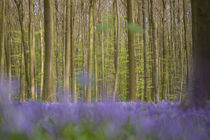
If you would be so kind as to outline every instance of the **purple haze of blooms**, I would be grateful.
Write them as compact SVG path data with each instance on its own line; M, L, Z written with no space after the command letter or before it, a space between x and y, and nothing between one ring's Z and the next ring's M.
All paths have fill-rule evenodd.
M0 86L0 135L6 137L12 133L19 132L30 138L34 132L41 127L43 129L53 138L61 139L59 135L68 124L72 124L76 126L81 126L87 122L90 126L91 130L101 129L108 140L118 138L125 133L134 136L134 139L149 140L149 139L168 140L210 140L210 111L208 108L200 110L191 109L193 110L184 111L177 106L180 105L176 102L171 102L163 101L157 104L152 103L132 102L119 102L115 103L111 102L102 103L102 102L90 104L86 103L77 103L75 104L66 102L60 103L40 103L35 101L23 102L14 102L9 101L7 91L7 85Z
M64 128L66 124L71 123L79 124L86 122L95 123L100 126L101 125L106 124L105 134L110 137L114 137L121 134L121 128L130 120L131 125L134 126L134 130L137 137L146 138L151 134L163 140L172 139L176 140L177 139L196 140L200 138L208 140L210 131L209 124L209 120L210 112L209 110L195 111L195 110L184 112L178 109L176 104L175 106L171 103L160 103L156 105L148 103L98 103L90 104L80 103L76 104L68 103L49 103L27 102L24 103L15 104L13 103L3 107L4 112L0 112L4 120L3 127L1 127L1 131L5 131L8 133L15 131L19 131L28 135L37 127L37 124L41 125L51 136L55 137L58 132Z

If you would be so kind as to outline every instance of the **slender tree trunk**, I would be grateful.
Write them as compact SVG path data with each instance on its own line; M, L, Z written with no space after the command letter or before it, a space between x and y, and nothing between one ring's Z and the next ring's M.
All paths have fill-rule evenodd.
M166 14L166 4L165 0L162 0L163 8L163 13L162 22L163 26L162 33L162 42L163 50L162 48L163 54L163 66L162 81L162 91L161 95L162 97L160 98L165 99L165 97L167 90L167 82L168 84L167 80L168 74L167 65L168 67L167 63L168 65L167 60L168 62L167 50L165 42L165 30Z
M189 52L187 44L187 29L186 14L186 0L183 0L183 16L184 30L184 45L186 61L187 75L187 81L186 79L188 85L189 80L190 76L189 78L190 71L189 62L189 56L188 52Z
M66 31L67 33L66 28L66 6L67 8L66 3L65 1L63 4L63 18L62 25L63 35L62 33L63 48L61 50L62 57L61 61L62 65L62 87L63 85L62 90L60 96L61 97L63 97L65 94L65 60L66 54L65 56L66 42Z
M12 45L11 41L12 43L11 33L6 32L5 34L6 34L4 38L5 42L4 49L5 47L5 55L6 63L7 73L8 89L9 99L11 99L11 94L12 82L12 78L11 63L11 53ZM5 27L4 27L6 31L9 29L10 25L10 20L7 18L6 18L9 13L10 9L10 6L8 2L6 3L5 4ZM17 92L18 94L18 91Z
M74 69L74 52L75 54L74 50L73 37L73 0L70 0L70 55L71 59L69 60L71 60L70 65L71 76L70 74L71 78L71 84L70 82L71 86L71 92L73 96L72 97L74 98L74 102L75 102L77 97L75 88L75 84Z
M11 92L11 77L12 79L11 75L12 77L11 73L12 75L11 70L11 34L9 33L6 38L6 43L5 41L6 44L4 45L8 47L5 48L6 61L7 69L7 75L9 87L8 86L9 92L8 90L9 95ZM7 30L7 25L6 28Z
M94 88L95 92L95 100L97 103L98 99L98 68L97 53L97 49L96 40L95 25L96 18L95 17L95 12L93 9L93 41L94 55L94 86L95 90Z
M184 103L184 107L197 107L197 108L201 107L205 107L207 100L210 100L210 85L209 87L210 71L210 40L210 1L208 0L202 0L204 1L196 0L191 0L192 8L192 22L193 44L193 51L192 72L190 77L189 84L187 90L187 95L185 98Z
M22 0L14 0L17 7L19 20L21 31L21 41L24 49L23 50L25 70L25 77L26 83L25 88L27 96L28 97L30 97L29 93L30 89L29 84L30 86L29 82L30 84L29 80L29 76L28 73L29 75L28 68L29 68L28 65L28 57L27 52L28 48L26 43L25 40L24 24L24 1Z
M177 68L176 70L177 66L176 68L177 64L176 66L177 62L176 55L177 49L177 45L176 30L177 32L176 27L176 23L175 19L176 21L176 16L175 11L176 13L175 9L176 10L175 4L175 0L172 1L172 5L173 9L172 7L173 17L172 21L173 29L172 35L173 37L173 46L172 51L173 55L172 53L173 57L172 55L173 59L173 75L172 75L173 77L171 78L172 82L173 87L172 85L173 90L172 88L173 92L172 92L175 96L176 94L176 86L175 88L174 84L175 86L177 81L176 80Z
M82 16L80 17L83 19L81 19L83 23L82 26L83 26L82 29L82 46L83 50L82 48L83 52L83 75L82 79L85 81L82 81L83 85L83 101L85 101L85 99L87 96L87 84L86 80L88 79L86 79L87 73L87 49L85 43L85 28L84 24L85 26L84 13L84 9L83 11L84 7L84 3L85 2L81 1L81 12Z
M146 33L147 29L146 24L146 13L145 0L142 0L142 9L143 25L143 30L144 28L143 35L143 48L144 46L143 52L144 50L143 54L144 56L143 55L144 59L144 92L141 100L144 101L147 94L147 46Z
M153 54L154 68L154 72L153 77L154 81L153 85L154 83L155 102L159 102L159 89L158 74L158 50L156 40L156 30L154 12L154 4L153 0L150 0L151 7L150 11L151 9L151 16L152 30L153 46Z
M28 45L29 43L30 53L30 97L31 99L35 99L35 47L33 41L33 29L34 31L33 26L33 0L29 0L29 30L28 34L29 38L29 42Z
M23 51L24 53L23 48L24 50L22 43L21 45L21 49L20 47L21 53L21 63L20 70L21 68L20 73L20 92L19 97L20 101L25 101L26 100L25 89L25 76L24 78L25 73L24 68L25 70L25 66L24 63L25 65L24 60L25 62L24 55Z
M105 71L104 70L105 66L105 62L104 47L104 40L103 42L104 38L103 40L104 36L104 33L102 29L100 37L101 55L101 80L102 78L101 87L101 94L103 98L105 95ZM100 21L103 28L103 23L102 14L101 17L101 21Z
M88 55L88 78L89 82L88 80L87 95L87 102L89 102L90 103L92 99L92 94L91 96L92 88L92 72L93 58L92 53L93 55L93 40L94 36L93 27L94 29L93 23L93 19L94 1L92 0L90 0L89 13L89 48L88 52L89 50Z
M45 24L44 22L45 33L44 31L45 37L45 56L44 73L44 77L43 94L43 99L46 101L56 101L56 91L55 78L55 74L54 55L54 0L44 0L44 18Z
M149 51L152 52L153 51L152 42L152 25L151 20L152 22L151 17L151 6L150 1L146 2L148 3L148 9L147 7L148 11L148 16L149 24L148 33L150 37L149 38L148 44L149 48ZM151 78L150 86L153 86L153 80L154 82L153 75L153 66L154 68L153 63L151 60L150 63L151 69L149 70L150 72L150 80ZM147 97L148 97L148 101L150 102L154 100L153 99L154 88L151 88L149 93ZM150 59L152 59L153 55L151 52L150 54Z
M42 17L41 9L42 7L41 0L39 0L39 13L40 19L39 23L40 33L40 42L41 56L41 75L40 80L41 78L40 85L40 93L39 97L41 100L43 93L42 95L43 89L44 74L44 52L43 37L43 30L42 32L43 28Z
M66 30L65 35L66 33L65 42L65 59L64 74L64 98L68 98L68 97L70 93L70 64L71 60L70 53L71 42L70 37L71 37L70 33L71 35L70 28L70 1L72 0L66 0Z
M118 86L118 82L119 76L118 78L119 72L119 36L120 28L119 30L120 26L119 14L118 1L118 0L115 0L113 4L114 9L113 10L115 11L114 14L115 12L114 17L115 17L114 20L114 27L116 28L117 25L117 29L114 29L114 44L115 56L114 61L115 59L115 69L114 84L113 97L113 101L117 100L116 99L117 90Z
M181 67L180 68L181 77L180 78L180 84L179 99L180 103L182 100L183 87L184 73L184 65L183 67L184 62L183 64L184 58L182 57L183 55L182 56L183 52L183 45L182 30L182 25L180 15L181 15L180 8L181 8L180 5L180 0L178 0L178 24L179 30L178 28L179 43L179 63Z
M45 51L43 43L43 33L41 30L40 35L40 41L41 55L41 77L40 92L40 98L42 98L43 89L44 75L44 51ZM43 27L42 22L40 19L40 28L42 31Z
M128 57L129 55L128 60L129 60L128 65L128 87L127 100L134 101L136 101L136 79L135 62L135 54L134 50L135 52L134 45L134 34L129 28L128 30ZM132 13L133 11L132 0L127 0L127 18L128 26L132 24L133 24L133 13Z
M4 77L4 71L5 55L5 50L4 52L5 48L5 0L2 0L1 3L1 8L0 15L1 13L0 20L0 84L2 84Z
M59 45L59 38L60 40L59 35L59 21L58 17L59 19L58 15L59 11L58 7L59 9L59 4L58 0L55 0L55 14L54 12L55 16L55 31L56 29L55 33L56 37L55 41L56 39L56 45L55 43L56 50L55 48L56 52L55 54L56 60L56 85L57 89L56 91L57 93L60 87L59 87L60 85L60 81L59 83L60 79L59 66L59 50L60 52Z

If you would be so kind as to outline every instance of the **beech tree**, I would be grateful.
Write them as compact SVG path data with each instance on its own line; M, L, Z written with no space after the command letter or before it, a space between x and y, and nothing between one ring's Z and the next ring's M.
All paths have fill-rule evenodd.
M144 51L144 92L141 100L144 101L147 93L147 46L146 33L147 29L146 28L146 11L145 0L142 0L142 13L143 27L143 31L144 29L143 34L143 41L144 45L143 43L144 49L143 49Z
M56 101L56 91L55 78L55 74L54 55L54 0L44 0L44 25L45 33L44 31L45 49L45 54L44 73L44 77L43 94L43 100L48 101Z
M5 50L4 52L5 48L5 0L1 0L1 6L0 4L1 8L0 15L1 15L0 20L0 73L1 71L0 76L0 82L4 82L1 80L3 80L4 76L4 68L5 54L4 56Z
M152 35L153 41L152 39L153 53L153 62L154 60L153 68L154 72L153 77L154 87L155 101L158 102L159 102L159 85L158 76L159 72L158 74L159 71L158 64L159 66L158 62L159 64L158 60L159 62L158 57L158 51L156 39L156 31L155 18L154 9L155 11L154 5L155 5L153 0L150 0L151 8L150 7L151 17L152 31Z
M93 22L94 10L93 12L94 8L94 4L95 6L94 2L96 1L92 0L89 0L89 41L88 56L88 78L89 82L88 80L87 93L87 102L89 102L90 103L92 99L91 100L92 96L92 75L93 67L92 69L93 65L93 49L94 34L93 30L94 26L93 24L94 20Z
M205 106L207 102L210 98L210 88L209 84L210 74L210 25L210 1L208 0L191 0L192 10L192 27L193 47L192 52L193 50L192 65L192 71L189 79L189 83L187 91L187 95L184 102L184 107L205 107Z
M35 99L36 98L35 95L35 51L34 36L34 31L33 27L34 29L33 22L33 0L29 0L29 31L28 33L29 41L28 45L29 43L30 53L30 97L31 99Z
M120 31L119 27L120 29L119 17L119 13L118 0L114 0L113 4L114 16L114 42L115 40L114 44L115 58L114 57L115 61L114 60L115 64L115 75L114 82L113 97L113 101L117 100L116 99L117 90L118 86L119 78L119 35Z
M24 8L24 0L14 0L15 3L18 11L19 25L20 23L21 36L22 48L23 46L22 50L23 54L22 59L22 65L20 66L24 67L24 74L21 76L25 76L25 78L26 82L22 81L23 86L25 82L25 89L27 96L28 99L30 96L30 87L29 74L28 67L29 69L28 60L28 53L27 55L28 47L25 39L24 22L25 17ZM21 94L23 94L22 97L26 96L24 95L22 91Z
M70 95L68 95L70 92L70 59L71 61L70 52L71 43L70 40L71 42L70 37L70 32L71 34L70 29L70 2L72 0L66 0L66 23L65 38L65 59L64 74L64 93L66 94L63 94L67 97Z
M136 77L135 64L135 60L134 43L134 35L133 31L128 28L128 84L127 82L128 86L127 100L134 101L136 101ZM132 5L133 1L131 0L127 0L127 20L128 26L131 26L133 23L133 3Z

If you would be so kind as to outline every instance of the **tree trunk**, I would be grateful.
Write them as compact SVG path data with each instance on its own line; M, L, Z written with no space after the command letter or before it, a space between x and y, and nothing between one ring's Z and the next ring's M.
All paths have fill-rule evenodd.
M93 27L94 29L93 24L93 16L94 4L93 0L90 0L89 13L89 43L88 58L88 79L87 94L87 102L89 102L90 103L92 99L91 95L92 89L91 91L92 87L92 72L93 58L92 53L93 55L93 40L94 36Z
M190 74L189 76L190 72L189 60L189 56L188 52L189 52L187 44L187 29L186 14L186 0L183 0L183 16L184 30L184 45L186 61L187 74L187 78L186 83L188 84L189 80L190 76L189 78Z
M29 43L30 53L30 97L31 99L35 99L36 98L35 95L35 47L33 41L34 36L33 35L33 31L34 33L33 28L33 0L29 0L29 30L28 34L29 38L29 42L28 45Z
M71 19L70 14L70 0L66 0L66 32L64 33L66 33L65 37L66 35L65 40L65 59L64 74L64 98L69 98L67 97L71 95L69 95L70 93L70 58L71 60L70 53L70 46L71 48L70 44L71 46L70 33L71 33L70 30L70 17Z
M192 70L187 91L188 92L186 97L185 98L184 103L184 107L205 107L205 106L207 102L210 98L210 88L209 84L210 74L210 25L210 1L208 0L191 0L192 8L192 22L193 44Z
M65 76L65 54L66 42L65 44L66 38L66 2L63 2L63 9L62 24L62 43L63 41L61 52L62 57L61 60L62 67L62 71L61 82L62 80L61 84L62 86L61 93L59 95L60 99L60 101L63 96L65 92L64 86Z
M41 76L40 91L40 97L41 99L43 94L43 90L44 76L44 52L45 48L44 50L43 39L43 33L41 30L40 35L40 41L41 55ZM40 28L42 31L43 27L42 22L40 19Z
M153 67L154 71L153 77L154 83L153 82L154 86L155 100L155 102L159 102L159 89L158 74L158 64L159 66L158 61L159 63L158 58L158 50L156 40L156 30L154 12L155 8L154 10L154 4L153 0L150 0L151 8L150 6L151 10L150 8L151 12L151 17L152 29L153 47L153 53L154 69Z
M85 2L81 1L81 15L82 13L81 19L83 23L82 26L82 42L83 58L83 76L82 78L83 82L82 80L83 86L83 97L81 97L84 102L85 100L85 99L87 96L87 84L86 80L88 79L86 79L87 73L87 49L85 43L85 22L84 17L85 19L84 12L84 3Z
M180 103L182 100L183 87L184 73L184 67L183 63L184 65L183 60L184 62L183 55L183 42L182 33L182 29L181 16L180 18L181 13L180 10L181 12L180 1L182 0L178 0L178 24L179 30L178 28L179 43L179 65L181 66L180 69L181 76L180 79L180 83L179 98Z
M27 96L28 97L30 97L29 93L30 89L28 70L28 57L27 52L28 48L26 43L25 40L24 24L24 1L22 0L14 0L17 7L19 20L21 31L21 40L23 47L24 63L25 67L24 65L25 69L25 77L26 83L25 88Z
M128 85L127 83L128 87L127 100L132 101L136 101L136 79L135 62L135 54L134 50L135 52L134 45L134 35L133 30L132 32L129 28L128 31ZM133 24L133 15L132 0L127 0L127 18L128 26Z
M24 69L25 69L24 61L25 61L24 57L24 53L23 48L24 50L22 43L21 45L21 49L20 47L21 53L21 59L20 74L20 89L19 100L21 101L25 101L26 100L25 89L25 76L24 78L25 73Z
M41 100L43 93L42 95L43 90L43 86L44 76L44 49L43 38L43 34L42 29L43 31L42 16L41 9L42 5L41 4L41 0L39 0L39 13L40 19L39 23L40 33L40 42L41 56L41 75L40 80L41 78L40 85L40 93L39 97Z
M71 92L73 96L72 97L74 98L74 102L75 102L77 97L76 95L75 84L74 69L74 52L75 54L74 50L73 37L73 0L70 0L70 49L71 47L70 52L70 59L71 57L70 61L71 60L70 64L71 78L71 84L70 82L71 86Z
M54 12L55 18L55 33L56 37L55 41L56 39L56 45L55 43L56 50L55 48L56 52L55 54L56 60L56 88L57 86L56 90L57 89L56 91L57 93L60 88L60 84L59 80L60 82L60 78L59 63L59 52L60 54L59 50L60 52L59 45L59 38L60 40L59 31L59 4L58 0L55 0L55 14Z
M105 66L105 62L104 47L104 40L103 42L104 38L103 40L104 36L104 33L102 29L100 37L101 55L101 80L102 78L101 85L101 96L104 97L105 95L105 69L104 71ZM100 23L101 21L102 28L103 26L103 21L102 17L103 17L101 13L100 21L101 19Z
M45 33L44 31L45 39L45 56L44 73L44 77L43 94L43 100L48 101L56 101L56 91L55 78L55 74L54 55L54 0L44 0L44 25Z
M163 66L162 81L162 88L161 99L165 99L165 95L167 91L167 86L168 80L167 82L168 72L167 68L168 64L167 66L168 62L167 64L168 59L167 50L165 42L165 30L166 14L166 4L165 0L162 0L163 8L163 13L162 22L163 26L162 33L162 42L163 50L162 48L163 54Z
M1 14L0 19L0 84L2 84L4 77L4 70L5 54L5 50L4 52L5 48L5 0L2 0L1 3L1 9L0 13L1 11L0 16Z
M98 68L97 53L97 49L96 40L95 25L95 20L96 22L95 18L96 20L95 16L95 12L93 9L93 41L94 55L94 86L95 90L94 88L95 92L95 100L97 103L98 99Z
M119 77L118 79L119 71L119 36L120 28L119 30L120 26L119 14L118 1L119 0L115 0L113 4L114 9L113 10L115 11L114 14L115 12L114 17L114 28L115 26L114 33L114 44L115 56L114 61L115 59L115 69L114 84L113 97L113 101L117 100L116 99L117 90L118 86L118 81ZM117 25L117 30L116 28Z
M7 75L9 87L8 86L9 91L9 95L11 92L11 86L12 88L11 82L12 78L11 63L11 47L12 49L11 44L12 46L11 41L11 34L9 34L7 38L7 42L6 47L7 45L6 50L6 59L7 71ZM7 26L6 27L7 29Z
M143 52L144 50L143 54L144 56L143 55L144 59L144 92L141 100L144 101L147 94L147 48L146 33L147 29L146 28L146 15L145 15L146 13L145 0L142 0L142 9L143 25L143 30L144 28L143 35L143 44L144 42L143 47L144 47Z

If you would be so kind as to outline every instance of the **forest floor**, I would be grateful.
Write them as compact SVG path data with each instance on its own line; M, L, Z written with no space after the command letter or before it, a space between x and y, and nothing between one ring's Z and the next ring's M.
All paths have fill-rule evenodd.
M210 108L197 110L193 109L184 111L180 108L178 103L174 102L163 102L156 104L152 103L130 102L123 102L113 103L109 102L105 103L95 103L91 104L83 103L42 103L33 101L29 102L0 102L0 138L3 140L210 140Z

